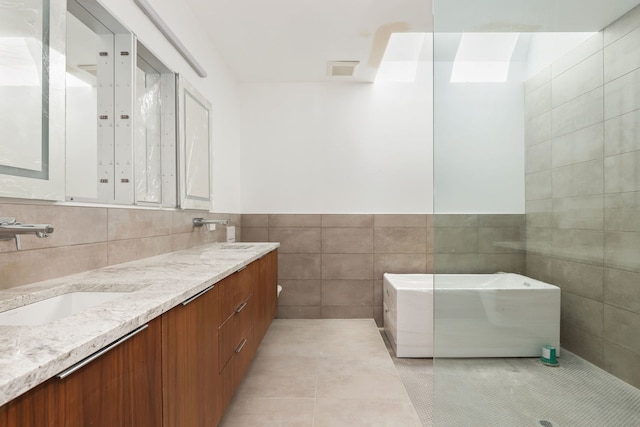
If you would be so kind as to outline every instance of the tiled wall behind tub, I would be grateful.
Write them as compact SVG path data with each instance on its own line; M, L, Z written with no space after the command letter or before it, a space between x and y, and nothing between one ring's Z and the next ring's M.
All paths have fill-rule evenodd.
M314 214L242 214L242 241L277 241L281 243L279 250L279 283L284 287L279 302L278 318L374 318L382 326L382 277L384 272L401 273L431 273L435 271L446 273L513 271L524 272L524 255L523 248L524 215L435 215L417 214L381 215L375 214Z
M38 238L33 235L22 235L22 249L17 252L14 240L0 240L0 289L4 289L129 261L218 241L226 241L226 226L218 226L216 231L208 232L205 227L195 228L191 224L193 217L207 217L211 219L230 219L230 225L239 225L240 216L232 214L211 214L206 212L94 207L80 207L45 204L17 204L0 202L0 216L15 217L20 223L49 223L56 229L48 238Z
M562 291L561 345L635 386L640 387L640 247L640 9L639 6L556 62L526 83L526 163L527 275L561 286Z

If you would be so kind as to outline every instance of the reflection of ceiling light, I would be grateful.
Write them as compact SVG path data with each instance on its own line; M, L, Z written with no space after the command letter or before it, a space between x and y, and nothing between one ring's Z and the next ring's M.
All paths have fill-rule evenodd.
M34 38L12 37L0 37L0 51L2 54L0 57L0 86L38 86L41 84L40 71L41 65L39 55L41 55L42 49L40 42Z
M424 33L393 33L392 32L374 82L414 82L416 78L420 57L426 34Z
M464 33L458 47L451 76L451 82L503 82L507 81L510 63L517 42L519 37L519 33Z

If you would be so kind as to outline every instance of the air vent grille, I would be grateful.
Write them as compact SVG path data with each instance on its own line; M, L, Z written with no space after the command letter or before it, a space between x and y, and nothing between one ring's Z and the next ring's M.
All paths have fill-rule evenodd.
M359 65L359 61L332 61L328 63L328 75L332 77L351 77L355 76L357 66Z

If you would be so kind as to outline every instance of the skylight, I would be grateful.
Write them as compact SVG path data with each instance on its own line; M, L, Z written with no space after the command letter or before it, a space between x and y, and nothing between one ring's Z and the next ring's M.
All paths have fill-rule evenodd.
M451 82L503 82L507 81L511 59L519 37L519 33L463 33L456 55L451 76Z
M422 49L425 39L426 33L393 33L390 37L382 60L374 82L415 82Z

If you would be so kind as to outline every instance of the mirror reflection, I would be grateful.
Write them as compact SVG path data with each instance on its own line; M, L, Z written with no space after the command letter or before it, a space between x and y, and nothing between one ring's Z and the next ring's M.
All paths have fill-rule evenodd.
M66 89L66 191L68 196L77 200L98 199L98 171L97 167L98 157L98 125L97 121L98 93L98 65L100 37L104 38L110 36L106 35L100 36L72 14L67 12L67 56Z
M28 0L24 1L4 1L0 6L3 10L0 16L0 101L0 128L2 132L0 148L0 173L18 176L42 179L48 179L48 150L47 146L48 132L48 73L43 73L48 67L48 33L49 13L48 2Z
M211 133L210 124L211 104L191 85L181 77L178 82L179 86L179 128L182 159L181 163L182 200L181 207L188 209L209 209L211 205L210 184L210 139Z

